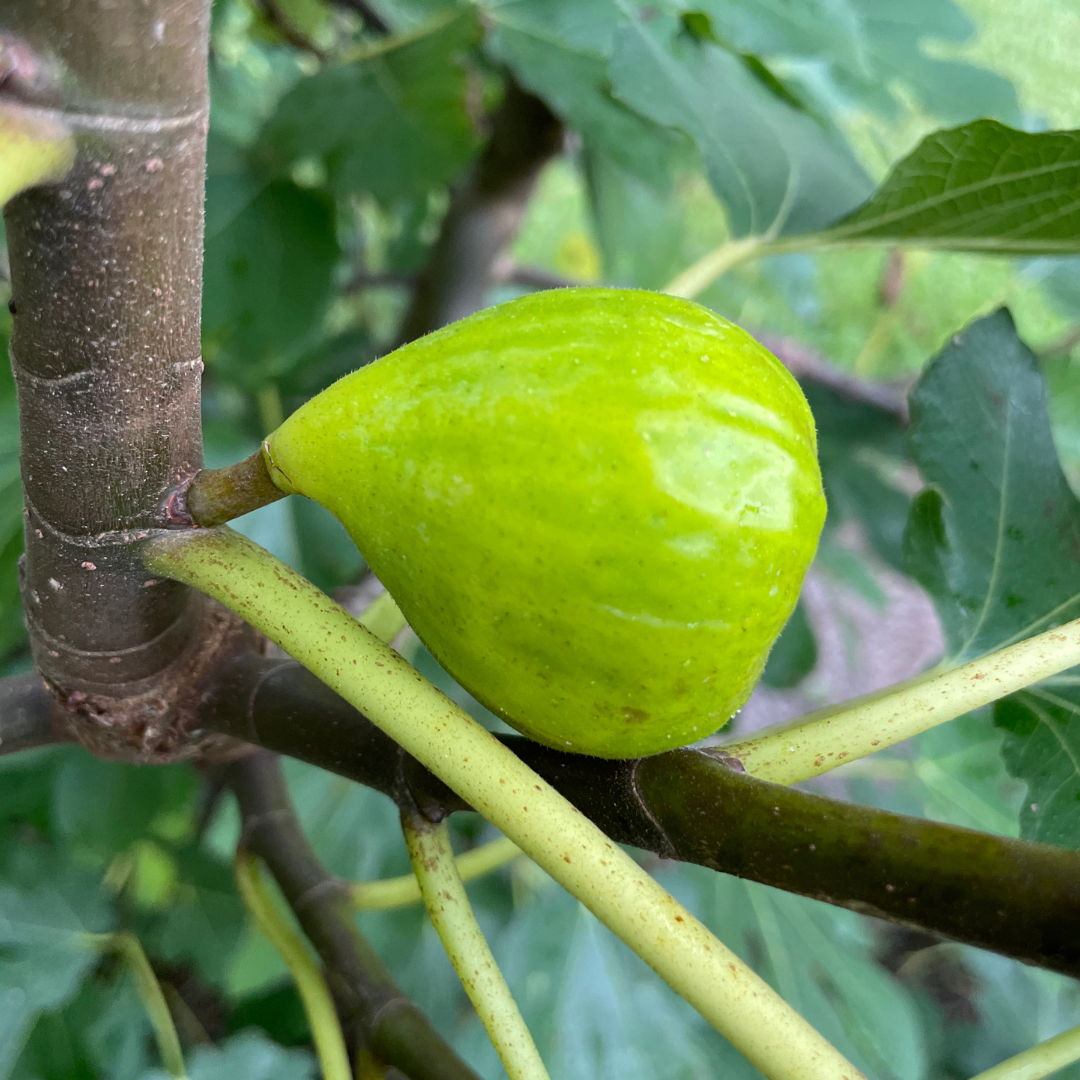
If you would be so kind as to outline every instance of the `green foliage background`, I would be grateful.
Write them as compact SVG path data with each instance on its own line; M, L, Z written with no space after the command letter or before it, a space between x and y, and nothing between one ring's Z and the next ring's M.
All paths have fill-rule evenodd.
M280 8L318 47L343 61L325 65L287 43L248 0L217 0L214 7L204 315L206 448L212 467L244 457L293 407L387 347L448 205L448 191L483 147L482 116L499 101L506 72L547 101L575 136L544 174L513 250L514 262L577 281L657 288L724 239L770 228L788 236L824 227L854 208L928 132L986 117L1032 132L1080 125L1080 16L1067 0L915 0L896 6L865 0L665 0L644 8L615 0L378 1L396 36L384 40L326 0L282 0ZM791 336L862 379L906 379L941 351L916 391L910 440L894 416L810 384L831 508L820 561L843 586L871 591L877 567L904 568L935 597L951 656L973 654L1069 616L1080 585L1066 535L1080 531L1080 386L1074 329L1080 320L1080 259L908 250L899 258L885 245L791 253L741 265L707 289L700 300L754 330ZM143 769L99 762L70 747L0 759L0 1080L158 1077L149 1029L125 967L89 946L86 933L133 929L166 984L196 1080L237 1077L298 1080L315 1072L304 1015L281 962L247 919L231 881L237 814L186 767ZM870 1075L884 1080L966 1077L1080 1020L1080 989L1072 981L694 867L655 865L658 877ZM481 921L555 1077L731 1079L757 1074L578 905L529 864L520 864L469 886ZM972 827L1080 847L1080 697L1071 674L872 759L843 783L849 797ZM395 808L381 796L309 767L289 762L288 777L305 826L330 869L346 878L371 879L407 871ZM362 916L361 923L404 986L486 1078L503 1074L422 911ZM356 581L364 567L341 528L316 506L292 498L253 514L241 528L328 590ZM14 577L21 537L14 390L0 372L0 650L9 673L29 666ZM812 628L801 615L781 640L765 678L774 686L798 685L816 661ZM486 716L413 642L415 663L459 700ZM489 838L482 821L460 814L453 825L460 848ZM910 512L907 488L896 479L916 464L931 487ZM855 521L868 543L854 555L836 536ZM881 285L888 268L903 268L900 293L888 303ZM995 393L1016 407L1000 417L982 407ZM1057 528L1032 523L1051 499ZM1052 582L1032 578L1032 544ZM491 303L521 290L500 284Z

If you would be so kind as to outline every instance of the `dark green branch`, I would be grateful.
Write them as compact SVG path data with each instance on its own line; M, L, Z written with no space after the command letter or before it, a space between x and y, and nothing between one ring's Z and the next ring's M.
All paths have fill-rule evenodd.
M45 745L66 741L70 738L60 720L57 704L40 677L34 673L11 677L0 681L0 756L11 754Z
M719 752L682 750L635 761L618 762L560 753L515 735L502 740L614 839L671 858L694 863L939 934L1075 976L1080 975L1080 854L1051 846L1013 840L846 803L752 778L728 768ZM431 818L468 807L377 728L296 662L245 656L224 672L210 697L202 719L207 727L312 763L386 793L400 803L411 799Z
M230 766L225 775L239 802L243 819L244 844L265 862L323 962L326 978L345 1024L378 1059L396 1068L411 1080L480 1080L431 1026L428 1020L398 987L366 939L357 931L349 895L319 862L298 823L276 756L258 752Z

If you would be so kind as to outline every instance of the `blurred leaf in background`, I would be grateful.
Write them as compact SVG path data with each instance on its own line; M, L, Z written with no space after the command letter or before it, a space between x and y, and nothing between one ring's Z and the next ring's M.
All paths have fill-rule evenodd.
M910 570L934 597L946 635L950 659L960 662L1075 618L1080 604L1080 504L1060 470L1050 428L1046 382L1035 358L1019 339L1008 313L1001 311L967 328L928 367L912 395L912 446L927 487L914 503L906 543ZM1028 782L1028 797L1021 815L1022 835L1073 847L1080 846L1080 772L1078 768L1080 720L1076 674L1066 672L997 703L994 722L1008 732L1002 751L1012 774Z

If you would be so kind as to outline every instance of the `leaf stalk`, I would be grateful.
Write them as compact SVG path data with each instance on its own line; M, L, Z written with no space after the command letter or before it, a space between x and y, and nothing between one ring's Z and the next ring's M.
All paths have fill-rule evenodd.
M781 725L754 738L722 747L725 757L739 761L746 773L779 784L790 784L813 777L911 737L1080 664L1080 618L950 670L936 671L861 699L811 713L792 724Z
M339 1019L326 982L299 935L291 928L277 909L262 879L257 856L242 847L237 848L234 866L239 892L246 906L260 929L281 956L291 972L305 1010L323 1077L327 1080L352 1080L352 1072Z
M128 931L90 936L92 941L99 947L117 952L127 963L134 979L137 992L153 1029L163 1067L178 1080L187 1080L187 1073L179 1039L174 1022L161 986L137 937Z
M160 534L148 544L146 559L150 569L205 591L259 629L360 710L494 824L608 926L771 1080L834 1080L842 1074L852 1080L860 1075L846 1059L760 978L625 853L513 753L303 577L239 534L225 528Z
M979 1074L972 1080L1038 1080L1080 1060L1080 1024Z
M434 825L416 813L402 812L402 827L416 879L431 921L511 1080L549 1080L548 1074L530 1032L477 922L454 859L446 820Z
M415 873L376 881L351 883L350 890L353 904L358 911L386 910L405 906L423 900L423 895ZM515 843L504 837L458 856L455 860L458 877L464 882L483 876L523 855Z

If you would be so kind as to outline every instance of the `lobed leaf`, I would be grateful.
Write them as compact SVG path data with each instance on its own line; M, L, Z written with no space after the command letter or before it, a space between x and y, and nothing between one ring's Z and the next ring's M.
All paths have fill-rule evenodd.
M786 0L700 0L713 22L741 48L768 57L796 58L825 68L836 90L891 118L898 113L896 87L899 82L928 113L953 124L988 115L1011 123L1020 118L1016 92L1007 79L969 63L932 55L922 46L928 40L962 43L974 36L974 23L954 0L907 0L902 4L883 4L870 0Z
M682 32L679 20L660 16L648 21L630 21L619 27L610 68L613 93L652 121L685 133L697 144L712 186L725 205L732 235L813 232L850 209L868 194L871 183L839 134L770 92L736 55L719 45Z
M198 1047L188 1055L188 1077L192 1080L235 1080L238 1076L248 1080L310 1080L316 1074L315 1063L311 1055L299 1050L287 1050L275 1044L259 1031L249 1030L233 1037L219 1047ZM143 1074L142 1080L171 1080L169 1074L161 1069L152 1069Z
M0 1078L7 1078L39 1014L57 1009L73 998L98 956L86 934L109 930L112 917L103 904L92 876L44 850L33 851L14 845L0 851L0 1051Z
M929 487L914 501L905 542L909 570L929 591L941 616L950 661L960 663L1080 616L1080 503L1066 482L1055 451L1049 421L1047 388L1037 360L1019 339L1009 313L1002 310L971 325L929 363L911 397L911 440L915 459ZM1021 816L1021 835L1080 847L1080 679L1067 672L998 703L994 719L1007 732L1002 753L1010 773L1028 783L1028 798Z

